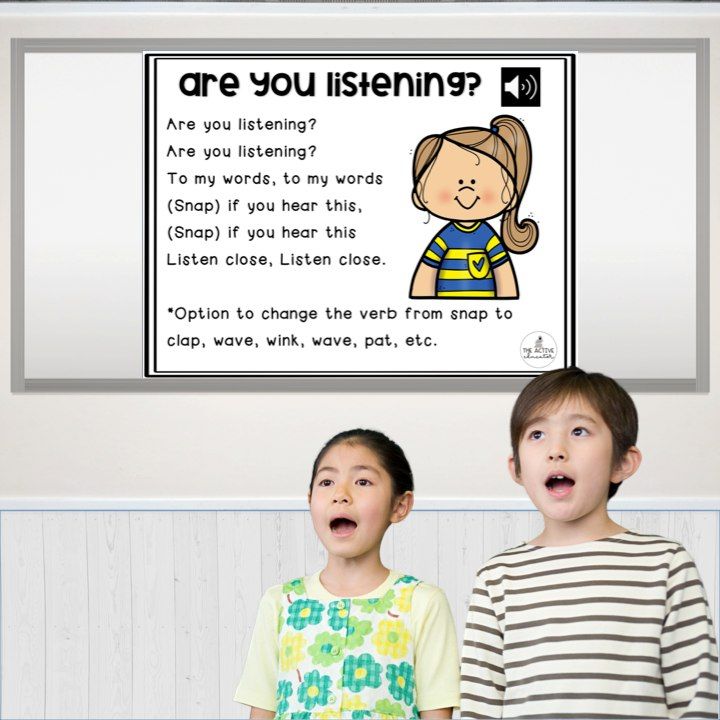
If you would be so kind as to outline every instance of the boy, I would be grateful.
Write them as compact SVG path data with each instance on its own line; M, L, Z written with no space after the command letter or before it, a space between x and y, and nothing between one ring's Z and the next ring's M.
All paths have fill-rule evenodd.
M613 379L571 368L546 373L530 382L516 400L511 419L512 457L508 460L511 477L524 488L544 519L544 530L536 539L491 558L478 573L467 619L462 663L461 714L463 718L521 717L526 718L717 718L717 649L708 606L694 562L680 544L659 537L632 533L611 521L606 504L621 483L638 469L642 456L636 447L637 413L631 398Z

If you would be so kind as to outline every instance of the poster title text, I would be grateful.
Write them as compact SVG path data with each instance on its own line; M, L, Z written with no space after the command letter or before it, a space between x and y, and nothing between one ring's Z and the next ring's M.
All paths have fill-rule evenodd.
M482 83L481 76L474 72L452 72L444 74L434 72L396 73L340 72L327 72L324 77L318 77L315 72L295 72L289 73L249 72L243 84L237 74L227 72L219 75L203 72L187 72L179 78L179 88L183 95L190 97L224 96L235 97L246 87L257 97L294 95L305 97L314 97L323 92L328 97L400 97L461 96L465 94L473 96Z

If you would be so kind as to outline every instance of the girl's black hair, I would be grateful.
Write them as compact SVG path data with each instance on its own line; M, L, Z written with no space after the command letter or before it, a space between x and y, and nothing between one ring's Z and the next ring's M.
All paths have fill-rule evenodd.
M393 485L393 493L396 497L414 489L413 475L408 461L401 447L383 433L374 430L357 428L338 433L325 443L314 461L310 483L310 492L312 492L313 483L321 462L328 451L337 445L344 443L352 445L358 444L363 446L375 453L381 465L391 477Z

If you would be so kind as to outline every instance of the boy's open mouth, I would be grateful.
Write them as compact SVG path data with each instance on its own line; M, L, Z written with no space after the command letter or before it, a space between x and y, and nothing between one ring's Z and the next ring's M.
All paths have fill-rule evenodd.
M357 527L357 523L349 518L345 517L338 517L331 520L330 524L330 528L333 535L339 537L346 537L352 534Z
M558 473L550 475L546 481L545 485L549 492L555 497L563 497L569 494L576 482L571 478L563 474Z

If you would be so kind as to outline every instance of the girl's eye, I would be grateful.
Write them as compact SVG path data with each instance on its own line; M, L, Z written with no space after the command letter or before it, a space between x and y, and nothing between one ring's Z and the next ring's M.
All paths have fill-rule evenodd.
M361 486L370 486L371 482L369 480L360 478L355 483Z
M572 435L579 437L581 437L589 434L589 433L586 428L581 427L577 427L572 430Z
M471 179L470 183L471 181L471 185L472 183L473 185L477 182L476 181L475 179Z
M332 480L328 479L322 479L318 481L317 485L320 487L328 487L332 484Z
M461 185L465 184L463 183L463 179L459 179L458 183Z
M529 433L529 438L533 440L538 440L542 438L544 434L543 431L538 430L534 430Z

